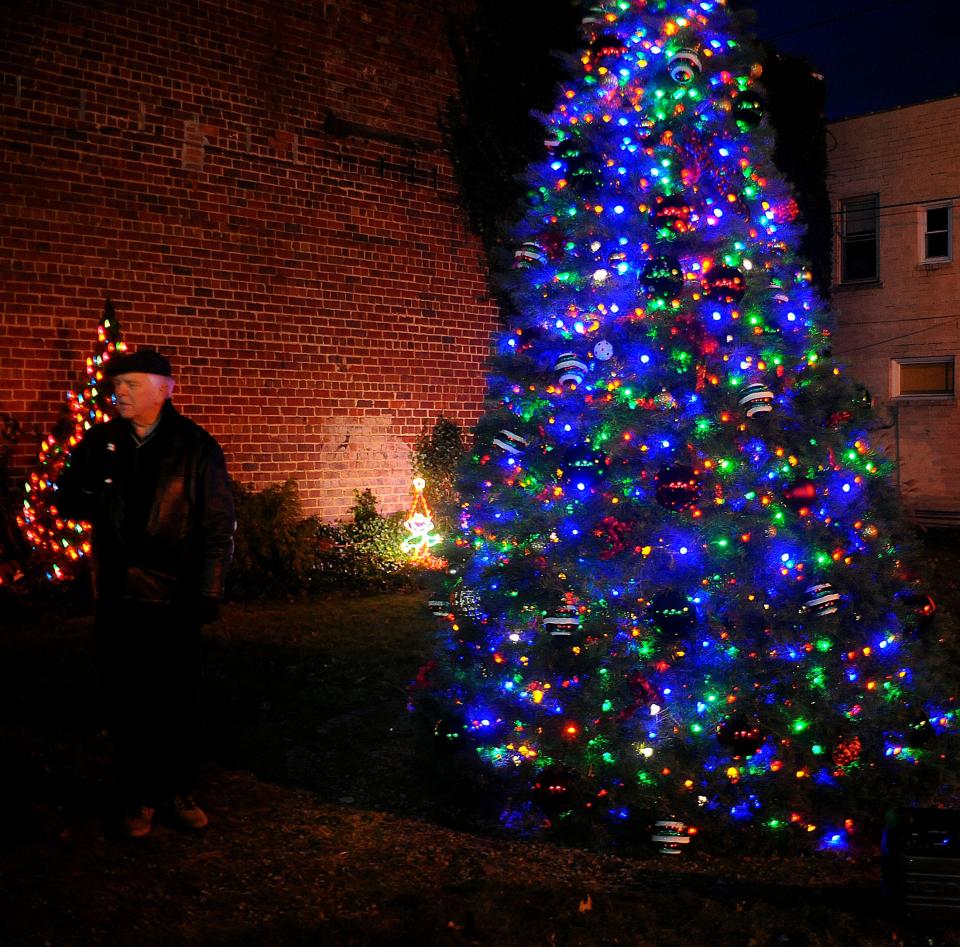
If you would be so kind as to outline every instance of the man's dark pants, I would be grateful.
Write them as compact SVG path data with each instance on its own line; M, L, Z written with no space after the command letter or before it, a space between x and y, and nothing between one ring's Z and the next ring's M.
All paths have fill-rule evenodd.
M98 605L96 617L97 648L108 731L112 739L117 787L121 800L128 805L155 805L170 801L174 795L189 795L197 782L200 757L200 722L199 693L201 666L201 638L199 622L186 609L162 604L123 602Z

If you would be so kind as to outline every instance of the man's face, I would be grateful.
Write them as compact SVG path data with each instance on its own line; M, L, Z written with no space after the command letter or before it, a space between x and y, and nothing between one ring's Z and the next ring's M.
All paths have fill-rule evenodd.
M136 424L148 426L155 421L167 397L168 391L168 381L160 376L144 373L134 372L115 376L113 380L117 406L120 416Z

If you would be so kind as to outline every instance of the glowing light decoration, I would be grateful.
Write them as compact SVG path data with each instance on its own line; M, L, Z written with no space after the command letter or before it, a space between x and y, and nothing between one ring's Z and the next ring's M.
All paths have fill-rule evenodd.
M425 560L431 558L430 550L442 541L442 537L434 531L434 524L431 512L424 496L425 482L424 478L417 477L412 480L414 495L411 507L404 525L409 534L401 543L401 550L415 560Z
M888 805L921 798L917 785L957 792L957 681L931 630L935 605L905 574L899 542L907 532L893 501L889 462L867 439L876 422L866 393L848 380L829 354L833 317L797 252L803 232L794 197L772 163L758 62L722 0L595 0L583 25L583 56L545 123L547 145L526 172L527 207L504 240L520 254L502 277L512 300L488 381L487 412L459 478L460 522L450 566L460 590L435 596L441 641L423 698L427 717L471 718L455 731L462 753L497 772L507 825L588 822L591 831L640 837L658 817L658 843L669 856L689 848L692 829L735 835L745 849L755 834L826 851L851 847Z
M90 524L61 518L56 507L56 481L69 462L71 453L93 426L110 419L113 412L112 386L105 380L106 364L114 354L123 352L126 348L111 300L107 300L97 331L97 349L86 361L86 378L83 386L66 394L66 413L58 427L41 442L37 466L25 484L25 498L17 521L47 579L55 582L75 577L77 565L91 552Z

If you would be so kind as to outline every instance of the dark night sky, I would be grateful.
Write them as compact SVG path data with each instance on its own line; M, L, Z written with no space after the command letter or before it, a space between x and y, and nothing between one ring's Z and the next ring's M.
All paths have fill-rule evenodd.
M780 51L805 57L826 77L827 118L834 119L960 93L960 2L956 0L782 0L738 0L737 9L753 8L757 15L754 29L758 38L771 41Z

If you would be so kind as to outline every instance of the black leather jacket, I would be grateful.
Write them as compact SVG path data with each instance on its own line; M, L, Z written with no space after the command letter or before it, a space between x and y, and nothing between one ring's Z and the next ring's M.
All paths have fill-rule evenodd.
M189 604L202 597L222 599L225 576L232 557L235 520L233 500L222 450L212 436L181 414L167 400L154 434L157 438L156 486L144 529L135 549L130 548L128 524L125 519L125 452L135 450L131 423L119 418L91 428L74 451L69 464L59 478L55 505L62 517L90 521L93 525L95 595L102 602L128 601Z

